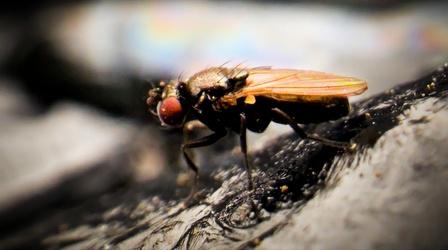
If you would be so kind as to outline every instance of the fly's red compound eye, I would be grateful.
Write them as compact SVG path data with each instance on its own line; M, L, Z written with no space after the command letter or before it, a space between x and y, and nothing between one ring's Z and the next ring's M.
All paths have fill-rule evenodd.
M183 117L183 112L181 104L179 100L175 97L168 97L160 102L158 106L158 114L159 118L164 124L172 126L180 125L182 123Z

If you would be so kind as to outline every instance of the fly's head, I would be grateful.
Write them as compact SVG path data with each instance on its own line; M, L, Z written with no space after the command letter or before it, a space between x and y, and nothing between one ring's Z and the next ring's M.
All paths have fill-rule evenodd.
M186 114L186 102L185 83L178 81L172 81L168 83L162 82L157 86L150 89L148 93L148 97L146 101L152 114L157 116L163 126L172 127L180 127L184 122Z

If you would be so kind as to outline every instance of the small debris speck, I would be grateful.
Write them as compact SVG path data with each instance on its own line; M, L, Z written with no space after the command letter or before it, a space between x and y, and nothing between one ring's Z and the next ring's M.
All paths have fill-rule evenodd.
M254 246L258 246L261 242L259 238L255 238L255 240L254 238L252 242Z
M384 175L380 172L375 172L374 175L376 178L382 178L383 176Z
M289 189L287 185L283 185L280 187L280 191L283 193L287 193Z
M179 174L178 175L176 181L177 186L182 187L183 187L187 186L191 184L192 180L189 174L187 173L181 173Z
M253 211L249 213L249 217L250 219L254 219L255 217L255 213Z
M364 116L367 121L370 121L372 118L370 113L369 112L365 112L367 113L364 113Z
M431 82L431 83L426 85L427 90L432 92L433 91L437 90L436 89L436 87L435 82Z

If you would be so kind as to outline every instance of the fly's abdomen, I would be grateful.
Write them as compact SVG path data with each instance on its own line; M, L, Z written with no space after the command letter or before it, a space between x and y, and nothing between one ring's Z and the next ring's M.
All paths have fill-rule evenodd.
M303 124L314 123L318 123L327 121L331 120L335 120L347 115L350 109L348 99L347 97L325 97L327 98L317 101L310 101L290 102L274 101L272 105L280 109L286 113L298 123ZM282 123L286 122L274 118L273 122Z

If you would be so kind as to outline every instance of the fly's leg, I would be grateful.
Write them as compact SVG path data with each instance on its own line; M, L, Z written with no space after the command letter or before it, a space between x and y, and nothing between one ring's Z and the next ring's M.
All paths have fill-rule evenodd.
M247 131L246 118L245 113L240 113L240 144L244 159L244 163L246 170L248 185L248 189L251 193L254 190L251 172L251 168L249 164L247 152L247 142L246 129ZM249 198L249 203L251 207L253 212L255 212L256 217L258 218L259 213L257 208L253 200Z
M206 125L202 123L198 120L191 120L193 121L186 122L183 128L183 131L184 135L188 135L192 134L195 130L206 129L207 127Z
M251 192L253 189L253 185L251 173L251 169L248 160L247 149L246 124L246 117L244 113L240 113L240 144L244 159L244 163L246 170L248 181L248 188Z
M192 134L193 136L195 132L198 131L207 129L207 126L199 121L197 120L193 120L185 123L183 127L183 141L184 143L189 141ZM189 155L191 160L193 161L195 160L195 156L192 151Z
M322 143L325 145L337 148L348 149L352 149L357 145L355 144L349 143L330 140L319 136L314 134L307 134L288 114L281 110L277 108L273 108L272 110L273 114L278 116L285 120L287 123L301 138L314 140Z
M192 187L190 193L185 202L187 204L189 204L192 199L193 199L196 192L198 181L199 174L198 173L198 168L189 155L188 156L187 149L188 149L207 146L212 144L219 140L221 138L225 136L227 132L225 129L221 129L223 130L214 131L214 133L210 135L197 139L191 140L182 144L181 148L183 153L183 155L189 168L194 172L194 182Z

